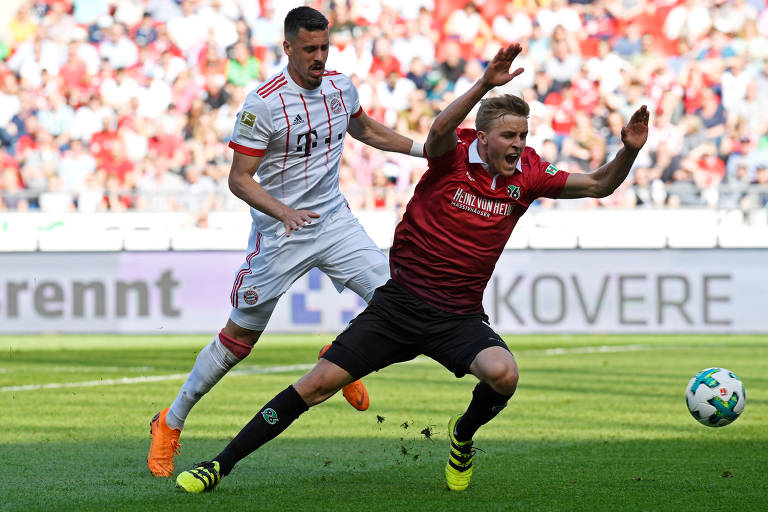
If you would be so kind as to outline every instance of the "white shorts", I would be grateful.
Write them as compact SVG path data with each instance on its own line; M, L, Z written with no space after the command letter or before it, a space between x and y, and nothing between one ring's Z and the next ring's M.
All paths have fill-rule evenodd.
M389 264L385 255L374 243L347 207L343 207L329 215L323 222L309 225L298 231L292 231L290 236L261 233L256 233L253 246L236 276L230 297L233 307L230 318L235 324L250 330L263 331L279 299L297 279L316 267L329 277L338 291L349 288L367 302L371 299L376 288L384 284L389 278Z

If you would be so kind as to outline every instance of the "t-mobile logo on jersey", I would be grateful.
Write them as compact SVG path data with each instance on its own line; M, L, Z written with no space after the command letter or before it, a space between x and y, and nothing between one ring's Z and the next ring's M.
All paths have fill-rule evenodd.
M507 203L497 200L479 197L476 196L470 192L464 190L458 186L451 201L451 205L456 207L484 217L497 216L511 216L514 206L513 204Z

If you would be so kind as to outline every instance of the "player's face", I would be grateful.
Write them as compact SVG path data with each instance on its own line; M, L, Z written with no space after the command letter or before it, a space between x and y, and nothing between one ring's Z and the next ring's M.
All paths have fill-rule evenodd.
M489 166L489 171L494 175L500 174L504 176L509 176L513 175L521 155L526 145L526 140L528 132L528 123L525 117L514 115L505 115L492 121L490 128L487 132L478 131L478 138L480 155Z
M284 41L284 49L289 59L288 68L291 76L298 85L307 89L314 89L321 84L329 49L329 30L323 30L309 31L301 27L294 41Z

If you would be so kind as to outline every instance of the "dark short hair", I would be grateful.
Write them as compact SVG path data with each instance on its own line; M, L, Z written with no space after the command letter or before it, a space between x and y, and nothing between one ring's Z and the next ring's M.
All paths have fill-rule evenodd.
M308 6L301 6L295 8L288 12L284 21L284 34L286 39L290 41L295 40L301 27L309 31L327 30L329 23L328 19L320 12Z
M493 120L508 115L515 115L527 118L530 112L530 108L527 102L521 98L510 94L500 96L481 100L479 109L476 118L476 126L477 130L487 132Z

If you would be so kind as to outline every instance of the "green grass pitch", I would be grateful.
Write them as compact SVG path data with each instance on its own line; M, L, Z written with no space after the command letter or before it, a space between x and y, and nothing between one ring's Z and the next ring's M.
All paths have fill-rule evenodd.
M115 510L168 511L221 510L298 511L302 510L487 511L495 510L548 511L755 511L768 509L768 336L505 336L519 363L521 380L510 406L476 435L475 471L469 490L453 494L445 487L443 471L447 453L446 424L451 415L466 408L475 379L457 379L428 358L394 366L366 378L372 407L362 414L347 405L340 393L302 416L284 434L241 462L213 493L189 496L175 489L172 480L152 478L146 466L150 418L173 400L199 349L209 341L207 336L1 336L0 343L0 459L3 471L0 510ZM302 375L331 336L266 335L247 360L210 392L189 415L176 465L178 470L216 455L266 401ZM747 392L746 410L734 424L718 429L703 427L688 414L684 401L684 386L698 370L711 366L727 367L743 379Z

